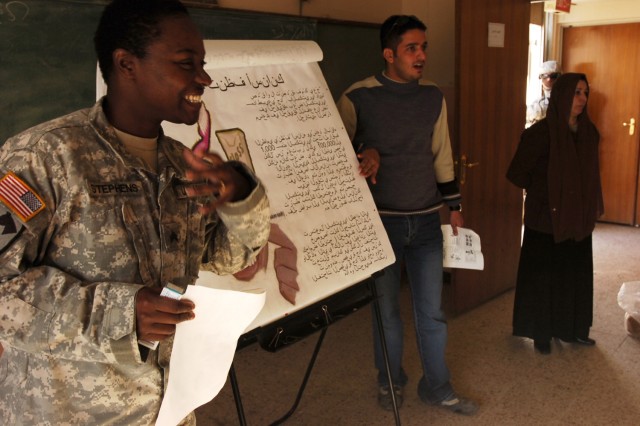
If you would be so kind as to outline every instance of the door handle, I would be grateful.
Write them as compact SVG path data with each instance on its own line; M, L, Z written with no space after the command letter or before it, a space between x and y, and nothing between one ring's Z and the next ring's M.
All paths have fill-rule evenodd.
M460 156L460 161L455 163L460 166L459 169L460 184L463 185L466 181L466 169L468 168L472 168L479 165L481 163L479 162L468 162L468 157L464 154Z
M625 122L621 124L625 127L629 126L629 135L634 135L635 131L635 120L634 118L630 118L629 123L628 123Z

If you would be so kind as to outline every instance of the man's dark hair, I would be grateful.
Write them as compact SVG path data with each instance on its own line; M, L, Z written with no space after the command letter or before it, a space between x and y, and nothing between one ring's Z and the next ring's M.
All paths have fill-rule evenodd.
M112 55L115 50L121 48L130 52L138 58L143 58L147 52L147 48L151 42L160 36L159 23L163 18L179 15L189 15L186 7L178 0L114 0L105 7L94 36L94 43L99 65L103 78L107 84L113 67Z
M426 25L416 17L412 15L393 15L385 20L380 29L380 35L381 49L390 48L395 53L398 46L404 33L413 29L419 29L423 31L427 29Z

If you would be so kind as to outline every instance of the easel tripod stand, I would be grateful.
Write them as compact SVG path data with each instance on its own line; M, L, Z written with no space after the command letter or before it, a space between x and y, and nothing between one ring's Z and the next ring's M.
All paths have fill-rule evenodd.
M294 402L288 412L270 424L274 426L282 424L294 414L301 400L329 326L338 320L359 309L369 303L373 303L373 310L378 326L390 389L394 389L390 372L388 354L374 278L369 278L300 311L294 316L288 317L286 323L277 322L262 328L257 329L241 337L239 341L239 349L257 341L263 348L273 352L315 332L321 331ZM230 369L229 375L240 426L247 426L241 395L233 363ZM396 426L400 426L400 418L395 393L391 391L392 403ZM292 339L287 339L288 336L296 336Z

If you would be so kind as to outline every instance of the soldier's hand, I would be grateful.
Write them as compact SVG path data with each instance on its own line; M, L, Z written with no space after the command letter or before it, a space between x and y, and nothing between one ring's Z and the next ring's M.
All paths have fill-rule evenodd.
M194 310L195 304L189 300L177 300L160 296L160 290L145 287L138 291L136 298L136 327L138 338L149 341L161 341L175 333L176 324L195 318Z
M238 201L247 197L251 191L251 183L235 169L230 163L226 162L218 155L214 153L195 152L185 149L183 155L188 167L186 174L187 178L195 184L187 188L187 196L192 197L214 197L200 208L205 213L213 211L220 205L226 202Z

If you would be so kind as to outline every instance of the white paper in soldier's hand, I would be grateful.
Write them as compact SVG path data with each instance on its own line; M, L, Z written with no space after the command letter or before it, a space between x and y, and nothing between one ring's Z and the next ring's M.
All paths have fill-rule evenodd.
M195 305L195 319L177 324L171 358L168 385L160 410L156 424L162 426L175 426L187 415L198 407L212 400L224 385L235 354L238 339L262 309L265 301L265 293L242 292L189 285L182 298L192 300Z
M480 270L484 270L484 259L481 251L480 236L470 229L458 227L458 236L454 235L451 225L442 225L443 241L443 266L451 268L473 269Z

